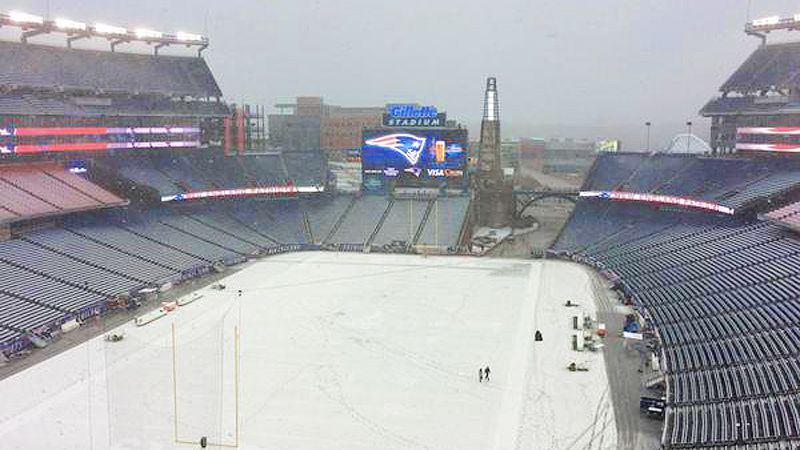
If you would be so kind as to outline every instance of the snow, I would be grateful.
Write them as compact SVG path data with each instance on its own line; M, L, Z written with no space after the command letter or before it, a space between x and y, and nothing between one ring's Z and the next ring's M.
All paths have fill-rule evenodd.
M583 267L563 262L318 252L280 255L258 261L224 279L225 291L202 289L202 298L146 326L123 325L124 341L112 343L96 338L0 382L0 441L3 449L176 449L175 440L197 442L205 434L211 443L236 444L235 329L239 330L239 447L245 449L402 449L616 448L616 435L602 353L579 353L571 350L571 317L577 309L562 306L567 299L579 302L586 315L595 316L589 278ZM488 364L492 370L492 381L478 384L478 368ZM572 361L590 366L590 372L568 372L565 367ZM532 341L536 329L543 331L544 342ZM176 329L175 366L173 362L172 326ZM178 376L173 389L173 366Z

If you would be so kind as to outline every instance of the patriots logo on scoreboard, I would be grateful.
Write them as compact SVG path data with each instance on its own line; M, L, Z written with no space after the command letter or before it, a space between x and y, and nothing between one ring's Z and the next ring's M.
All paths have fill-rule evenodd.
M391 134L366 141L367 145L380 147L398 152L413 166L418 163L427 139L408 134Z
M413 174L414 176L418 177L420 176L422 171L420 168L416 167L411 167L413 168L406 168L404 171L404 172Z

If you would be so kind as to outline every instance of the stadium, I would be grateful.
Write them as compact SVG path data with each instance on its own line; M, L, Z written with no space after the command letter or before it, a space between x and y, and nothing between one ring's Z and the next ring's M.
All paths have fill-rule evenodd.
M0 14L0 25L21 30L21 42L0 41L0 85L0 445L10 449L67 448L384 448L791 449L800 447L800 166L796 156L800 117L794 61L800 61L800 45L763 43L724 84L700 113L712 118L712 154L598 152L581 187L520 189L502 172L498 80L487 79L478 148L471 148L466 130L432 106L388 105L383 124L364 129L358 156L363 174L360 192L339 192L326 152L268 146L261 108L228 103L202 53L211 43L202 35L94 25L11 12ZM575 205L546 251L515 259L492 256L513 243L501 234L523 220L527 207L552 198ZM748 22L750 35L795 28L800 18ZM71 48L78 39L108 39L108 51ZM47 46L28 41L39 34L64 36L67 46ZM152 56L121 51L131 41L152 46ZM169 45L189 48L189 56L158 54Z

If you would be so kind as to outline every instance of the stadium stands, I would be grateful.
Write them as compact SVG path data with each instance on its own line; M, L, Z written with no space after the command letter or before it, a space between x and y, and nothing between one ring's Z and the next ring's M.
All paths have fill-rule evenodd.
M102 244L65 229L56 228L37 232L27 235L23 239L47 249L61 254L82 262L140 281L144 284L154 284L174 278L177 271L162 264L149 261Z
M7 294L0 293L0 308L3 312L2 320L0 318L0 342L5 342L20 337L22 333L31 330L35 330L47 325L56 321L64 316L64 312L58 310L51 307L40 305L31 301L27 301Z
M800 102L795 101L788 98L783 101L757 102L757 97L719 97L711 100L703 107L702 113L708 115L721 115L741 113L751 114L766 113L789 114L797 114L800 110Z
M426 217L422 220L425 222L420 236L414 244L424 246L444 247L452 249L458 246L459 240L470 203L469 197L453 197L451 198L440 198L433 201L431 207L426 213Z
M800 81L796 68L800 61L800 43L793 42L760 46L729 78L720 89L725 92L741 92L745 93L763 90L768 87L775 88L790 88L796 86Z
M585 190L611 190L644 193L655 193L711 201L736 210L744 209L775 196L784 194L800 187L800 164L792 160L775 160L751 158L712 158L687 155L602 154L598 156L594 172L597 176L588 178Z
M71 284L108 297L128 292L132 289L143 284L143 280L138 280L118 274L100 267L95 266L43 248L24 240L11 240L0 243L0 260L7 263L65 283Z
M260 154L225 157L221 155L196 154L183 156L179 160L183 162L182 171L188 175L194 174L200 178L212 181L208 188L234 188L279 185L286 184L288 178L283 167L283 162L279 153L273 154Z
M282 154L276 153L272 154L237 156L235 159L236 164L241 168L247 178L249 184L255 186L259 186L282 185L287 183L289 177L285 170ZM309 184L319 184L323 178L317 178Z
M176 215L169 215L158 221L170 227L203 240L223 247L228 251L244 255L258 255L260 249L255 245L239 238L232 234L226 231L206 225L188 216Z
M41 163L37 164L16 164L0 165L0 222L20 220L92 209L124 205L126 201L75 174L70 173L58 165L50 163Z
M145 157L131 157L129 158L107 158L106 160L123 177L138 184L145 185L154 188L162 195L168 195L184 192L184 189L175 181L166 175L159 167L171 167L170 165L158 166L155 158ZM181 180L185 186L189 186L190 181L186 180Z
M20 94L11 92L3 95L0 99L0 114L7 115L92 117L105 116L149 117L154 116L187 116L216 117L229 115L230 111L224 103L207 101L176 101L171 99L147 97L139 98L131 98L127 96L117 97L105 97L102 102L86 103L77 98L61 93Z
M225 247L219 243L215 243L188 233L183 232L152 217L123 224L126 230L145 238L175 249L211 264L221 262L235 263L243 260L240 254Z
M128 202L110 192L92 183L87 180L62 169L56 166L48 166L46 165L41 168L46 174L60 181L74 189L105 204L113 206L119 206Z
M693 158L683 155L665 158L660 155L654 155L649 158L644 160L624 183L621 187L621 190L633 192L650 192L667 182L684 170L693 162ZM653 167L658 167L658 172L651 171Z
M713 199L713 193L723 191L727 188L746 181L758 176L763 176L765 168L756 162L748 163L740 159L728 158L710 158L696 157L690 159L690 164L663 183L655 192L659 193L705 199ZM653 166L650 170L656 170Z
M395 199L387 216L380 229L373 240L372 245L378 247L384 246L390 244L394 241L399 240L411 244L422 222L423 217L429 206L429 202L425 201L410 199Z
M89 309L103 310L106 299L103 295L78 286L57 280L52 278L5 262L0 262L0 278L4 280L3 286L0 292L9 295L20 298L67 313L79 315Z
M5 182L37 198L54 205L60 209L72 209L76 210L98 206L98 201L53 177L46 176L46 172L27 166L14 170L2 170L2 177Z
M4 209L13 215L13 218L32 217L45 215L49 213L58 211L57 207L42 200L7 182L0 180L0 199L2 199Z
M795 231L800 232L800 202L797 202L767 213L762 216L762 219L769 221L777 225L783 226Z
M207 266L207 262L200 258L186 253L178 249L158 242L133 233L112 223L102 225L98 224L85 225L75 224L68 224L67 229L77 235L123 253L130 255L154 264L166 267L175 272L183 272L196 269L203 266Z
M628 155L626 154L615 155L618 157L611 157L610 155L601 153L595 162L597 178L593 178L587 177L583 190L613 190L626 181L637 169L642 161L643 155L639 154Z
M259 249L268 249L276 246L277 242L266 235L242 223L218 208L209 208L209 210L191 214L191 219L217 230L234 235L239 239ZM301 239L297 242L304 242Z
M313 242L321 244L326 242L326 238L334 231L334 226L340 221L343 216L351 206L355 199L347 197L337 197L330 201L317 201L311 200L305 203L306 207L305 210L309 220Z
M699 113L705 117L714 118L709 142L714 152L725 153L755 151L753 152L780 154L797 146L797 139L790 134L780 133L779 128L797 126L800 112L800 104L792 93L800 87L800 78L796 69L797 64L800 59L800 43L795 42L760 45L719 88L719 95L708 102ZM738 133L739 128L776 127L779 132L756 136Z
M282 154L285 163L289 178L295 185L311 185L322 184L326 181L327 175L327 166L325 156L321 151L287 151Z
M114 93L132 93L151 92L176 97L187 96L197 98L222 97L221 91L203 58L144 55L69 49L9 42L0 42L0 59L6 62L0 76L0 84L5 85L60 90Z
M0 155L0 280L0 352L15 352L28 345L31 336L76 317L82 319L120 306L120 298L138 297L145 288L164 288L258 256L290 251L324 249L361 250L370 243L376 251L397 241L451 247L457 244L469 204L467 197L396 201L387 197L349 196L238 198L213 201L183 194L270 186L314 187L303 192L318 192L329 180L326 154L318 150L225 155L220 147L231 148L230 131L239 138L232 110L221 99L222 93L203 58L133 54L0 42L0 56L6 64L0 72L0 113L4 121L3 135L9 138ZM100 185L65 169L64 165L85 171Z
M739 209L751 203L760 199L767 199L773 196L787 192L796 188L800 182L800 171L788 171L784 172L771 173L757 180L750 183L737 185L727 192L717 196L721 203L732 208Z
M152 155L127 157L112 156L101 159L102 163L126 179L140 185L152 187L162 196L201 191L283 185L292 182L298 186L323 185L326 178L324 165L319 159L318 152L293 152L292 157L281 153L233 156L227 156L205 152L196 152L188 155ZM285 172L290 165L293 172ZM298 157L294 153L305 156ZM284 166L284 158L288 162Z
M105 301L119 294L135 294L140 289L168 282L176 282L209 272L218 263L230 265L286 245L305 245L309 230L317 243L328 237L327 243L362 247L374 235L374 250L397 240L411 241L417 234L421 245L456 246L469 204L468 197L441 198L436 200L391 200L375 196L343 197L284 200L243 199L214 204L155 209L143 212L109 213L100 212L68 218L63 226L34 231L17 238L0 243L0 277L9 276L15 280L0 287L0 295L42 307L32 307L29 316L20 313L21 303L7 314L0 309L0 331L13 323L16 330L25 331L53 324L67 317L105 309ZM20 338L12 332L11 339Z
M365 245L379 223L382 216L386 213L389 203L386 198L378 196L364 196L359 198L354 202L344 218L339 224L330 240L331 242L343 244L354 244Z
M667 381L667 411L663 443L666 448L749 448L760 444L766 448L786 448L790 440L800 438L800 406L798 364L800 345L800 238L784 229L748 218L726 217L672 210L663 211L647 206L581 200L552 251L592 265L616 281L657 334L657 349ZM761 162L719 160L729 171L709 171L717 162L700 158L673 179L685 177L695 195L718 196L720 192L732 193L723 199L738 204L767 196L797 182L792 170L767 165L767 173L756 170L756 176L737 182L729 170L739 174ZM613 183L624 175L608 160L589 177ZM775 211L775 217L791 216L792 209Z
M273 247L279 244L285 244L296 243L303 244L307 242L304 224L305 222L300 203L292 200L272 201L261 201L257 199L246 199L230 202L223 206L223 211L231 218L271 242L265 248Z
M82 317L106 310L109 298L201 275L220 263L234 264L276 243L220 217L217 210L197 208L198 218L172 211L137 212L111 208L129 205L128 201L51 160L71 160L80 151L81 169L90 169L93 178L116 188L126 186L105 175L115 172L161 191L176 193L212 186L218 171L213 167L203 172L193 167L176 166L169 151L127 158L129 151L101 154L83 152L98 150L92 143L115 144L132 142L133 136L118 129L176 127L202 131L201 147L219 142L222 119L231 113L206 62L200 57L158 56L72 49L0 41L0 54L6 63L0 71L0 114L4 118L3 134L12 140L2 148L0 175L0 249L0 349L18 351L27 334L75 316ZM236 165L248 172L256 183L287 179L284 167L268 156ZM196 131L187 131L185 136L171 130L163 140L198 141ZM62 153L38 157L36 153L57 150L52 144L61 145ZM234 180L238 172L223 171L222 180ZM159 144L162 132L144 130ZM23 128L34 129L40 134L23 134ZM112 171L93 170L107 165ZM23 159L17 153L31 153Z

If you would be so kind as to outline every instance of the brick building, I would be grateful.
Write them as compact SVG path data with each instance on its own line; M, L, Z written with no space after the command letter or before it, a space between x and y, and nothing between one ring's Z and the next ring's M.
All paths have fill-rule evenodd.
M331 152L357 149L361 147L361 136L363 128L372 128L380 126L385 107L345 107L325 104L321 97L298 97L295 104L280 104L275 106L282 112L269 116L270 141L272 146L290 150L307 150L320 149Z

